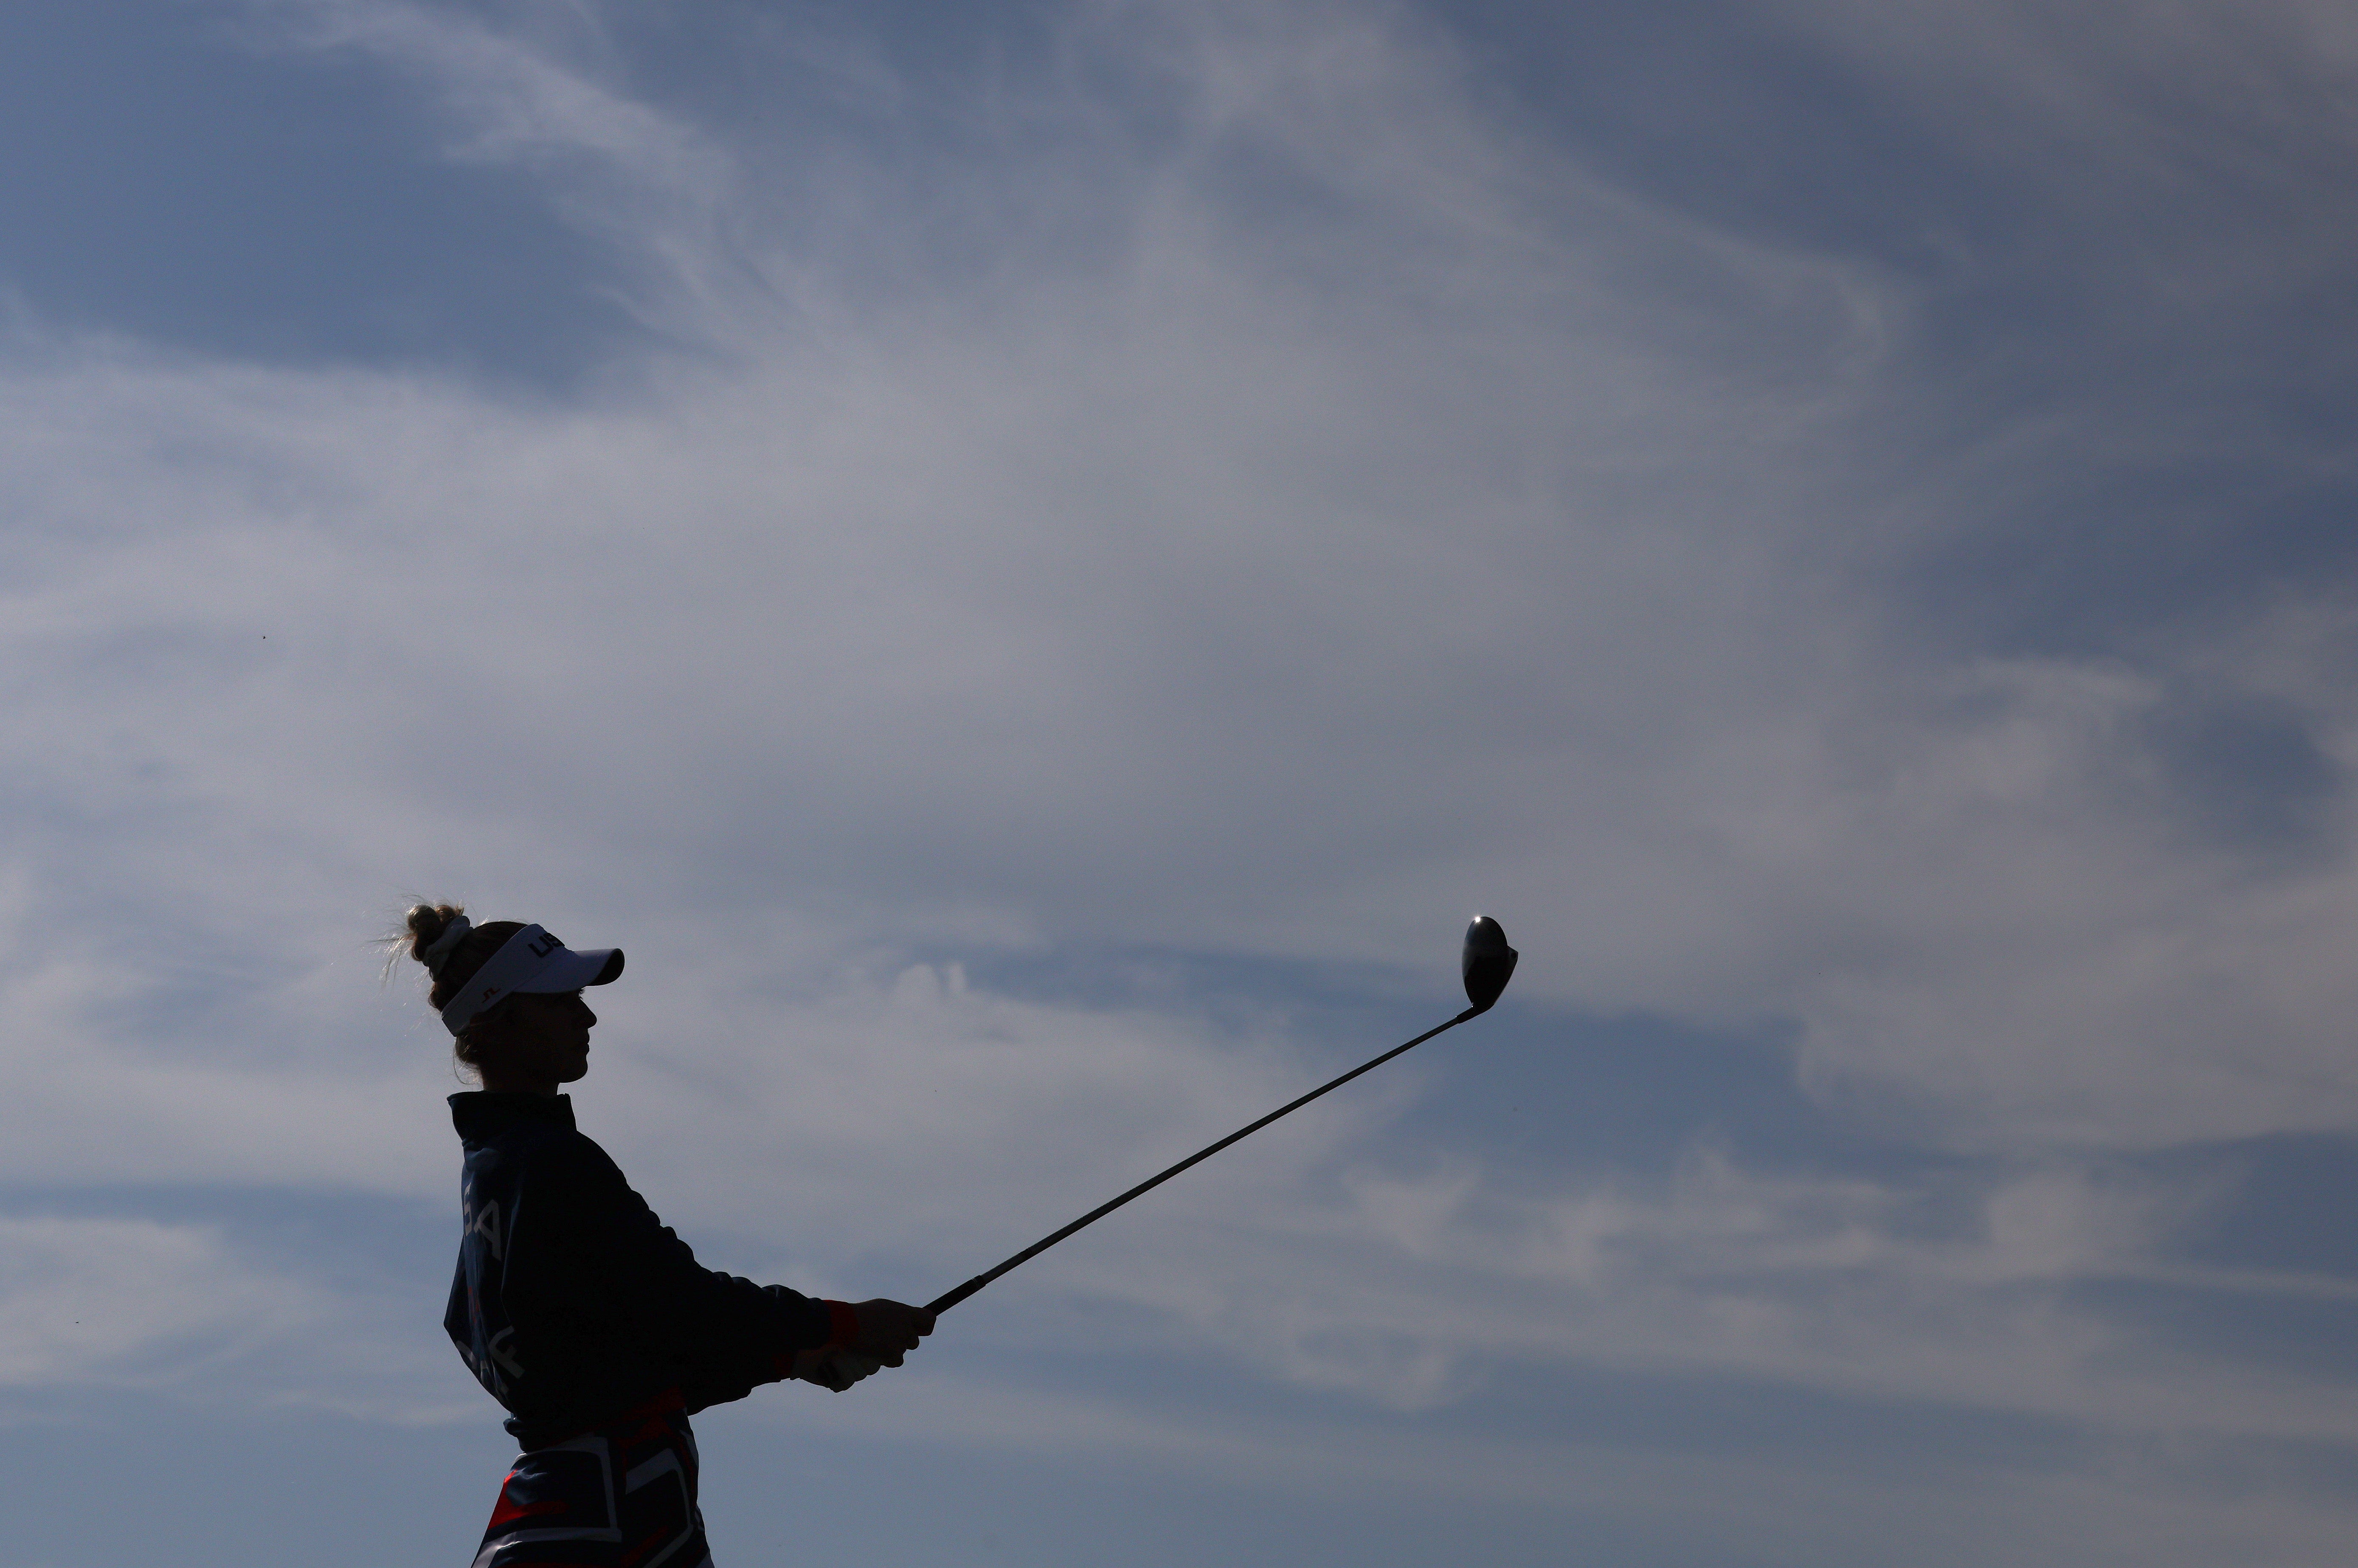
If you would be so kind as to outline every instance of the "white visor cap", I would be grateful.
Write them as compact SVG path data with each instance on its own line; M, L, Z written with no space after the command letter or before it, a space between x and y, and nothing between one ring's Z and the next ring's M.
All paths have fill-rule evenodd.
M527 925L514 935L468 981L441 1011L442 1021L454 1038L476 1017L513 993L563 993L611 982L622 972L624 958L620 948L575 952L536 925Z

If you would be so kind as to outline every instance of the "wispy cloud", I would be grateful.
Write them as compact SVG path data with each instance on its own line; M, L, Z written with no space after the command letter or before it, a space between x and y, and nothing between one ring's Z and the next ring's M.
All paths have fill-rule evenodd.
M299 1282L255 1269L238 1259L215 1232L141 1220L0 1217L0 1390L20 1390L59 1384L157 1385L187 1379L206 1364L236 1360L297 1335L316 1320L321 1302Z

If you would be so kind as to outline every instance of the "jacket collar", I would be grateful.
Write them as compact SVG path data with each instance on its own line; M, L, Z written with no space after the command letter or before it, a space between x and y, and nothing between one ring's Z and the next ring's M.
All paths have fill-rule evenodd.
M534 1120L550 1121L567 1130L575 1130L575 1121L569 1096L526 1093L472 1091L449 1096L455 1128L464 1142L470 1145L488 1141L518 1124Z

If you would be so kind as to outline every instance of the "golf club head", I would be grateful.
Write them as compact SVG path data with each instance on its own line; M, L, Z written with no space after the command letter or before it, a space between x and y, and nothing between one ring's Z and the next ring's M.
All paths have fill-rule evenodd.
M1508 945L1500 924L1487 915L1477 915L1467 927L1462 955L1462 972L1466 994L1476 1012L1487 1011L1502 994L1515 968L1519 953Z

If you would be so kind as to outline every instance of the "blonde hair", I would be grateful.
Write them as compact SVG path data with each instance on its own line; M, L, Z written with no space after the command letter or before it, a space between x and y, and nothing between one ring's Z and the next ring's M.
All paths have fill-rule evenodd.
M405 953L427 967L431 983L427 1002L438 1012L466 983L523 925L520 922L500 921L473 926L436 963L428 963L427 953L464 913L463 905L420 903L406 910L403 930L390 939L395 962ZM463 1066L481 1072L481 1054L489 1041L478 1030L503 1011L505 1000L473 1019L453 1043L453 1054Z

